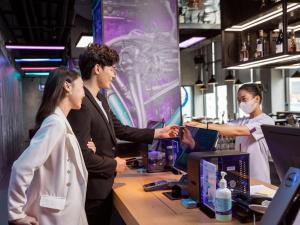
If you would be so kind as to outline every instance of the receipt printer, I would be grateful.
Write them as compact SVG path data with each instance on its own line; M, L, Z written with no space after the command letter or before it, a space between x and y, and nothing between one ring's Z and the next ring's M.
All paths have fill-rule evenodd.
M198 202L200 209L210 217L214 217L214 203L217 186L221 176L220 175L221 171L225 171L227 174L226 178L228 187L232 192L232 194L240 193L249 194L250 190L249 177L249 154L231 150L226 151L193 152L189 154L187 167L188 181L188 193L190 197Z

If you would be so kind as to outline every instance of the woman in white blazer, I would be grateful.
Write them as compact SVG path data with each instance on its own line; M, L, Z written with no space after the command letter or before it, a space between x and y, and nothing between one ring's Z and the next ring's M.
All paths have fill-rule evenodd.
M17 160L13 164L10 180L8 196L8 207L9 221L14 224L31 225L88 225L86 218L84 207L87 181L87 172L78 142L70 126L66 117L71 109L80 109L84 95L83 82L80 76L74 71L60 67L53 72L48 78L45 87L41 104L36 117L36 127L37 131L31 141L29 146ZM88 147L94 148L92 143L88 143Z

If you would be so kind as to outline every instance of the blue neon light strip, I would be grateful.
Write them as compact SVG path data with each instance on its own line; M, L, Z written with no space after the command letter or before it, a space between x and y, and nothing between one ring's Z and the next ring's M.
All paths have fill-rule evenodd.
M25 75L28 76L47 76L51 73L47 72L26 72Z
M15 59L15 62L62 62L62 58L21 58L19 59Z

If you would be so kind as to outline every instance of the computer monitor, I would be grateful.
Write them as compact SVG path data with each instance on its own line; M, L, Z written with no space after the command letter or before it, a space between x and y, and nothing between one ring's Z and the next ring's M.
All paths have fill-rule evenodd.
M187 127L187 128L195 142L195 146L194 149L189 149L191 148L181 142L179 149L179 153L178 151L174 165L174 168L182 171L187 172L187 168L188 156L190 152L199 152L210 151L214 151L217 143L218 137L218 132L214 130L198 128L194 127Z
M299 151L300 143L300 129L298 128L287 127L279 126L266 125L262 125L261 127L272 157L279 177L282 182L284 176L290 167L300 168L300 149Z

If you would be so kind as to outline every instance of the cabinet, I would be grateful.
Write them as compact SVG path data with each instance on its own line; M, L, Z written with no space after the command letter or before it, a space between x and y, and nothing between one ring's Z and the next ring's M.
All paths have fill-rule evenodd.
M265 1L267 0L258 1L240 0L241 1L229 0L221 0L222 39L222 64L224 68L233 69L246 69L258 67L267 67L288 68L292 66L295 68L300 67L300 0ZM280 23L282 27L279 31Z

